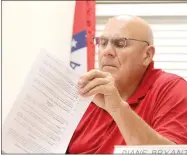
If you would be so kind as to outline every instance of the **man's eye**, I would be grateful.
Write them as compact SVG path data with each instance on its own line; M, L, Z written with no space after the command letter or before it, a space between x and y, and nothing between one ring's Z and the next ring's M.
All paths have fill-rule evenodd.
M102 40L101 38L100 43L101 46L106 46L108 42L108 41L104 39Z
M119 41L115 41L115 46L118 48L124 48L126 46L126 42L123 40L117 40Z

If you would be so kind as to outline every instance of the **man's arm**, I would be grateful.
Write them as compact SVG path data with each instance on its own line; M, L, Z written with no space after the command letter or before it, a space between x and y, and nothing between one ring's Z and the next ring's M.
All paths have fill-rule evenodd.
M171 84L165 84L165 90L159 93L163 95L158 100L158 106L155 113L153 118L152 123L153 129L141 118L131 109L127 103L123 102L120 105L119 112L112 113L112 117L113 117L121 132L125 140L128 145L172 145L177 143L179 144L184 143L182 144L187 144L187 83L180 79L176 84L176 80L171 88ZM159 110L165 111L159 114Z
M162 145L166 144L170 145L175 144L175 143L164 137L158 133L153 129L131 109L127 103L121 103L121 105L120 112L118 112L111 117L113 117L127 144L128 145L160 145L158 144Z

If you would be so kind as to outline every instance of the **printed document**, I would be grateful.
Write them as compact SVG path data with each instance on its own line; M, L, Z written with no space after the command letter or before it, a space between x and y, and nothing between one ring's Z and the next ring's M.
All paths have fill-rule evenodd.
M68 66L64 65L63 62L50 54L46 52L41 52L38 56L29 73L14 104L3 125L2 132L2 150L6 153L65 153L72 136L78 124L90 103L94 96L87 98L83 98L78 95L78 87L77 83L80 76L72 69Z

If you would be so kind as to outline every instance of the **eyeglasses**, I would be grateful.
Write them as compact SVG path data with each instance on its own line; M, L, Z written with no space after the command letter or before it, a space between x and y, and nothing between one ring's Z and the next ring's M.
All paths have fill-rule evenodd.
M99 46L99 48L105 48L108 44L109 40L110 42L115 48L120 49L125 48L127 45L127 41L130 40L134 41L145 42L149 47L149 42L144 40L135 39L122 37L118 37L110 39L106 37L94 37L93 40L94 40L94 44Z

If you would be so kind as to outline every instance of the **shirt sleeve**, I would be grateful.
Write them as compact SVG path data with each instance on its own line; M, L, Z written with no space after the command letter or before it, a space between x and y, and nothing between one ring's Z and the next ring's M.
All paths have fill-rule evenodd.
M157 103L154 109L153 118L151 123L153 128L160 134L166 138L176 143L177 144L187 144L187 82L181 78L176 78L178 79L171 80L163 85L161 89L157 98Z

